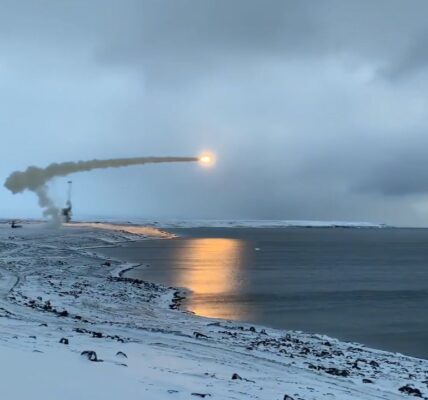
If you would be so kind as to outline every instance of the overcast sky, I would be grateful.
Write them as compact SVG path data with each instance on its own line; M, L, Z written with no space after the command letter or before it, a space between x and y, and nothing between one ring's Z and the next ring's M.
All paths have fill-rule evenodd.
M12 171L32 165L45 166L54 161L141 156L191 156L210 149L217 155L217 164L211 170L194 164L153 165L73 175L75 216L87 217L91 215L158 218L229 218L362 220L404 225L428 225L428 21L428 1L378 1L192 0L148 1L142 0L0 1L0 178L3 182ZM35 196L31 193L13 195L4 188L0 189L0 217L41 216ZM51 194L61 205L65 200L67 178L51 182Z

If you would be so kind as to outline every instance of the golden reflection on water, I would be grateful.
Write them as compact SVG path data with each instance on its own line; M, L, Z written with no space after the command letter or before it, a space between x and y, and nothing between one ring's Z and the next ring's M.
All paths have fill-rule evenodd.
M180 268L178 279L180 285L189 288L193 293L187 305L189 309L197 314L215 318L224 318L234 313L229 307L227 302L222 302L221 310L217 307L210 307L209 303L229 294L233 294L238 288L241 280L241 269L243 260L244 244L240 240L219 238L201 238L189 241L187 245L179 249L178 258L182 260L186 268Z

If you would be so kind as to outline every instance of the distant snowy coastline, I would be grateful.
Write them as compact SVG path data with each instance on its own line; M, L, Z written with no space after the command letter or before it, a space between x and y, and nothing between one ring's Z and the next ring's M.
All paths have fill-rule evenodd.
M238 228L279 228L294 227L317 228L382 228L387 225L367 222L354 222L332 221L293 220L176 220L174 221L162 221L153 223L157 226L167 228L181 227L186 228L212 227L225 228L229 227Z
M156 220L152 219L136 218L93 218L92 221L97 221L99 224L108 223L124 225L136 225L153 226L166 229L171 228L286 228L290 227L311 228L388 228L387 224L367 222L339 221L296 220L264 220L248 219L244 220L224 219L220 220L212 219L160 219Z
M96 227L104 229L112 229L115 225L134 226L139 228L144 228L147 232L134 231L129 233L146 234L152 235L154 233L149 231L150 227L163 228L167 229L170 228L290 228L294 227L303 228L386 228L391 226L382 223L346 221L329 221L307 220L280 220L236 219L155 219L150 219L134 217L127 218L103 217L95 216L91 218L80 218L70 224L73 225L79 225L82 227ZM38 224L44 221L33 219L23 219L22 222L29 224ZM0 224L6 224L12 220L0 218ZM110 226L105 225L110 223Z

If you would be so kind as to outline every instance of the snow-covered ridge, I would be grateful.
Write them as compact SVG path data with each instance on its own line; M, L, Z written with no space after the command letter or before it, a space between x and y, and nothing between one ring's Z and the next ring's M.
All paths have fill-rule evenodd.
M0 226L0 372L2 379L1 397L10 400L72 399L111 400L120 398L158 400L173 399L258 399L262 400L379 399L389 400L428 396L427 380L428 361L366 348L361 345L343 342L321 335L271 329L236 322L206 319L176 310L176 289L138 280L123 278L120 273L133 265L102 258L95 252L97 248L116 242L141 239L142 236L120 231L78 227L65 227L59 231L26 226L18 231Z
M225 228L229 227L238 228L283 228L287 227L328 228L336 228L340 227L345 228L382 228L386 226L383 224L378 224L367 222L354 222L332 221L309 221L278 220L177 220L173 221L160 221L152 223L156 226L167 228L179 227L186 228L211 227Z
M189 220L183 219L155 220L139 218L130 218L126 220L119 218L109 218L105 219L99 218L100 223L105 222L115 224L124 225L124 226L137 224L147 226L152 226L160 228L201 228L205 227L224 228L281 228L294 227L317 228L384 228L388 226L380 223L364 222L334 221L300 220L236 220L230 219L224 220L202 219L193 219Z
M126 230L127 232L154 237L161 237L168 238L169 233L155 229L182 228L202 228L206 227L221 228L284 228L291 227L314 228L385 228L389 226L381 223L342 221L293 220L266 220L252 219L244 220L240 219L236 220L232 219L223 220L209 219L179 219L155 220L135 217L126 219L120 218L98 218L94 221L81 220L64 225L69 226L118 230ZM24 224L38 224L42 221L34 220L23 220ZM7 223L10 221L0 219L0 223Z

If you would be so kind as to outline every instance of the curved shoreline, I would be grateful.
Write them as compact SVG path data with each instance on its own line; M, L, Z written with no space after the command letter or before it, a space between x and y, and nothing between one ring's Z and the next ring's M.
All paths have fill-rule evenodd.
M370 399L396 400L406 398L408 391L418 390L426 396L425 373L428 369L428 361L366 348L360 345L341 342L323 335L312 335L299 332L279 330L245 324L195 316L168 307L175 289L147 282L112 278L113 271L124 270L125 264L113 260L109 266L104 264L106 258L89 251L88 247L95 249L107 241L126 240L126 236L108 231L86 229L55 231L20 231L13 239L0 235L0 244L5 250L0 255L0 266L6 271L14 271L21 279L6 298L0 298L0 308L12 312L14 316L0 315L0 352L18 354L13 348L30 355L33 350L41 351L40 361L51 355L50 364L58 371L56 380L51 380L45 391L65 383L70 377L61 373L61 359L54 355L59 351L66 359L68 365L76 365L76 372L83 368L81 352L95 351L102 362L96 363L79 378L94 394L99 387L90 380L99 370L105 377L103 387L108 388L107 399L114 399L115 387L133 390L125 397L129 400L140 399L142 389L152 399L163 400L172 398L169 389L179 394L177 398L184 399L192 398L192 393L200 393L223 399L245 399L281 400L286 394L295 399L318 400L326 397L337 400ZM120 352L128 354L126 360L114 355ZM116 373L120 373L120 379L114 379ZM44 398L56 398L48 393ZM34 359L29 365L40 362Z
M205 255L201 252L203 248L198 246L198 240L214 237L221 237L244 240L249 236L251 241L254 236L259 241L264 234L233 233L223 230L218 232L203 229L199 231L178 230L174 232L185 237L190 237L190 241L179 241L175 243L161 242L124 245L119 251L107 249L106 254L126 260L153 264L151 271L139 268L124 275L128 277L147 280L157 284L174 286L181 291L180 295L182 303L182 309L191 312L197 311L197 316L206 317L232 319L237 322L253 324L279 329L291 329L286 317L277 319L273 314L266 317L260 316L259 312L265 310L269 311L270 307L282 307L278 300L267 300L263 298L264 305L258 306L258 298L252 300L252 305L257 306L255 313L246 307L248 295L242 296L236 292L236 297L221 300L215 296L205 296L205 289L198 286L199 282L206 282L205 275L205 269L201 269L195 262L204 262ZM324 312L320 315L333 319L312 322L304 320L305 316L315 315L311 308L312 304L317 307L313 300L308 302L303 299L302 304L303 313L291 314L293 326L306 332L314 333L321 332L333 337L338 337L343 341L351 341L375 348L380 348L386 351L397 352L422 359L426 358L426 349L417 336L416 342L407 344L401 339L412 338L414 324L408 326L409 334L400 334L384 340L375 335L383 334L381 330L386 324L366 329L363 318L356 317L355 331L341 323L341 312L346 307L339 307L333 312ZM208 254L207 274L215 274L214 282L224 281L223 274L228 277L229 271L228 265L221 263L221 267L217 270L217 262L222 256L221 251L212 257ZM383 292L372 298L370 303L355 303L356 311L367 312L367 304L376 306L375 302L379 299L382 306ZM324 296L322 305L330 305L336 298L336 292L332 292L329 298ZM292 313L296 308L300 308L300 300L292 300L287 308ZM198 259L194 259L192 254L183 251L188 248L198 249ZM208 292L218 291L220 295L227 294L222 288L210 287ZM287 291L272 290L279 294L284 293L284 302L292 296L287 296ZM269 285L265 285L263 290L256 288L264 294L270 291ZM245 294L254 292L254 286L243 290ZM381 320L388 325L387 319L395 316L388 314ZM339 298L349 302L345 291ZM268 251L262 260L271 259ZM394 334L399 328L385 331ZM345 320L353 324L352 315ZM230 305L231 309L223 310L223 300L226 308ZM175 267L170 271L169 266L170 262ZM293 286L286 286L294 293ZM365 235L362 231L359 235L364 239ZM251 254L253 248L250 243L249 251ZM318 288L314 288L314 293L318 294ZM188 270L190 276L184 277ZM380 238L385 236L379 231ZM399 327L408 327L405 323ZM247 277L246 272L242 272L243 276ZM242 257L248 256L246 251ZM249 281L252 277L251 273L248 277ZM211 244L214 249L216 244ZM159 266L159 270L153 266Z

